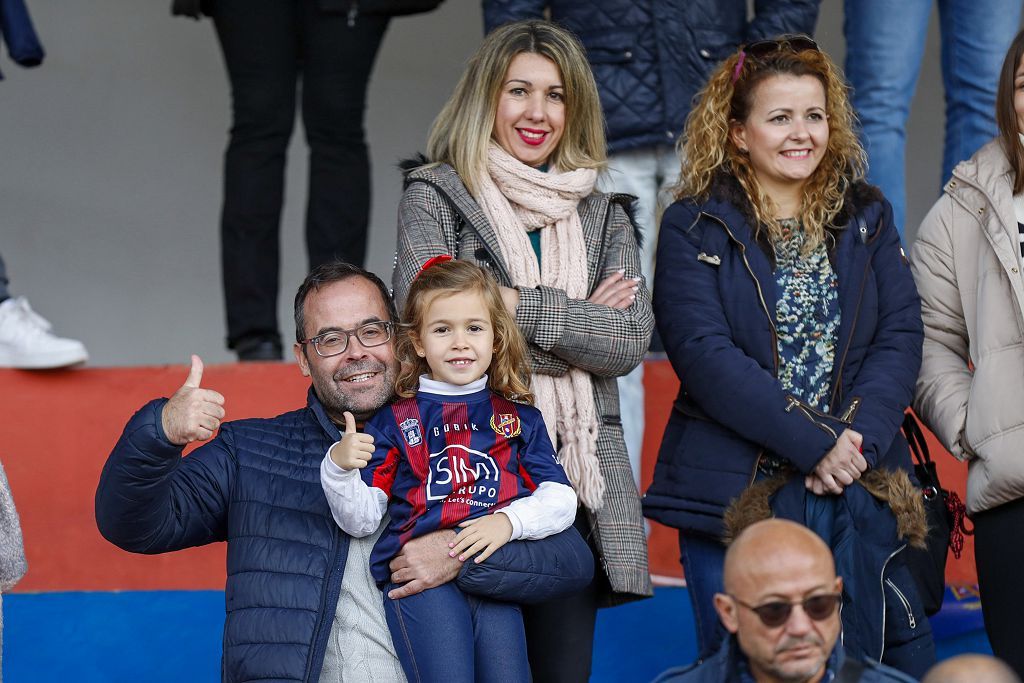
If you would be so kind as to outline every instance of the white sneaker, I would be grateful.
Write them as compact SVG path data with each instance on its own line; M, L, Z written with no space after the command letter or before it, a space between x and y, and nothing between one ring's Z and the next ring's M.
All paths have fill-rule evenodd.
M52 326L48 321L33 311L24 297L8 299L0 304L0 367L9 367L23 369L46 369L63 367L85 362L88 358L87 350L81 342L56 336L52 331Z

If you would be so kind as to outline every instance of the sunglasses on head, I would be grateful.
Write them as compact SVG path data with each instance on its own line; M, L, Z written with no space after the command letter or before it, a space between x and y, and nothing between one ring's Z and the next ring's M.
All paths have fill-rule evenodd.
M780 50L787 48L796 53L807 51L819 51L819 47L813 39L803 35L788 35L773 39L760 40L742 46L740 50L748 56L757 57L763 57Z
M820 51L819 47L814 40L806 36L797 34L798 35L787 35L774 39L765 39L742 45L739 51L739 58L733 72L732 81L733 85L739 79L743 66L747 57L762 58L784 49L788 49L795 53L799 53L807 51Z
M731 595L730 596L737 604L754 612L765 626L772 628L781 626L789 620L794 606L800 605L809 618L815 621L822 621L829 618L834 614L842 599L841 594L834 593L811 596L797 602L775 601L756 606L750 605Z

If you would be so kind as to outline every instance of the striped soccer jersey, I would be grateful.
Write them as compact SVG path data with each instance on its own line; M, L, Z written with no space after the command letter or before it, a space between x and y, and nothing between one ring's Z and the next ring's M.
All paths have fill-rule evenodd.
M371 553L371 574L379 584L390 578L389 562L409 539L441 529L454 528L463 521L493 512L514 500L529 495L539 484L550 481L570 486L566 474L557 460L540 411L532 406L514 403L486 389L457 397L420 391L415 398L400 399L378 411L365 425L364 431L374 437L375 452L367 466L360 471L366 485L378 488L389 497L390 522Z

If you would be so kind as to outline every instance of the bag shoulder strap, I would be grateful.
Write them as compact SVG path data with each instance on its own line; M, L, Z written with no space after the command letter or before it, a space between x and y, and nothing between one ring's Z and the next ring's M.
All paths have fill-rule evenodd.
M926 440L922 429L915 416L910 412L905 413L902 430L910 448L915 462L921 465L926 465L932 462Z

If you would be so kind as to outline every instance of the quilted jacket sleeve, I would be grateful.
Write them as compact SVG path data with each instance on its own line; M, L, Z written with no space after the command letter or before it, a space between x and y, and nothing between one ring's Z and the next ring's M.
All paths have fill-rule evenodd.
M497 27L510 22L529 19L543 19L545 9L547 4L546 0L483 0L483 9L485 28L485 34Z
M924 219L915 242L912 255L912 271L920 294L924 333L922 365L917 381L914 409L952 455L961 460L968 460L974 455L965 444L964 433L966 426L968 402L973 376L969 368L969 337L955 267L950 227L952 223L953 199L944 194Z
M698 259L700 239L694 226L700 210L683 202L677 202L666 211L660 231L655 282L655 307L660 334L668 357L687 392L712 420L745 438L789 459L804 472L809 472L835 443L835 437L820 427L800 410L787 410L787 398L776 378L736 345L720 294L718 268Z
M755 17L748 25L747 42L789 34L798 33L813 36L819 10L820 0L755 0Z
M877 323L863 362L846 394L850 397L862 397L862 402L850 426L863 436L862 451L869 466L874 466L888 451L902 423L905 411L913 399L915 382L921 364L922 330L920 302L911 272L902 251L890 204L885 200L878 230L869 243L871 262L878 294Z
M569 298L564 290L541 286L534 288L519 287L520 302L516 312L516 319L527 340L571 365L599 376L619 376L628 373L642 361L649 344L654 322L649 289L642 281L635 300L626 310ZM611 212L603 261L598 266L598 283L619 270L624 270L626 278L641 277L639 255L634 226L623 207L615 201L609 208Z
M236 463L232 450L230 426L225 426L217 437L185 457L181 457L182 449L166 440L160 421L165 399L158 399L147 404L132 417L109 457L102 471L95 499L95 511L98 528L105 538L119 547L130 552L154 554L226 540L227 509Z

